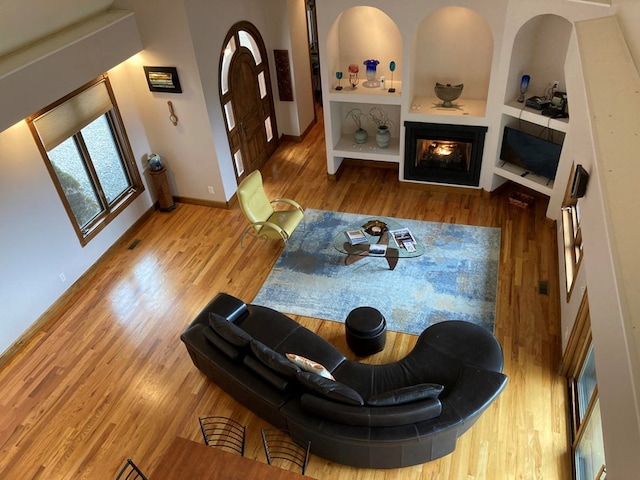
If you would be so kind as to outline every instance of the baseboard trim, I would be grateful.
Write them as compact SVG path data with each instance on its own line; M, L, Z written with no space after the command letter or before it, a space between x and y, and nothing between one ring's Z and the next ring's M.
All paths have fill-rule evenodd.
M302 134L297 136L284 134L279 139L296 143L302 143L310 131L317 122L317 120L314 116L314 120L310 123Z
M120 236L118 240L101 255L77 280L15 341L3 352L0 355L0 370L4 368L7 364L19 354L21 349L26 346L49 327L55 324L65 310L70 300L81 290L85 287L88 282L95 274L101 265L118 250L128 243L141 226L149 219L156 208L151 207L130 227Z
M196 198L184 197L176 196L178 197L174 197L176 202L181 203L197 205L210 207L217 208L229 209L232 202L232 200L225 202L221 202L205 200Z

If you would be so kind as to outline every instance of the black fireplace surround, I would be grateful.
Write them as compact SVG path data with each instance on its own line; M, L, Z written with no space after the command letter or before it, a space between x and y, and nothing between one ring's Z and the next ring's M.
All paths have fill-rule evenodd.
M462 125L424 123L420 122L404 122L406 130L405 141L405 152L404 175L405 180L411 180L469 186L479 186L484 140L487 127Z

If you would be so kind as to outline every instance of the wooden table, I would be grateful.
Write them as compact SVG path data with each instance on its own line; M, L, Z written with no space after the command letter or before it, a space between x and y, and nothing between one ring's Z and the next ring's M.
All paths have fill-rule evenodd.
M238 454L233 454L216 447L210 447L202 443L192 441L177 436L164 453L159 464L149 476L149 480L243 480L267 478L271 480L297 480L310 478L298 473L283 469L243 457Z

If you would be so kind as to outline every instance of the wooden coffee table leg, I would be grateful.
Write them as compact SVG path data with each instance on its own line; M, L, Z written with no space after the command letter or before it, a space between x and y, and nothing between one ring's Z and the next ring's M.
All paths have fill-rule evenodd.
M345 265L351 265L360 260L368 256L368 253L364 254L356 255L351 254L347 254L346 258L345 259Z

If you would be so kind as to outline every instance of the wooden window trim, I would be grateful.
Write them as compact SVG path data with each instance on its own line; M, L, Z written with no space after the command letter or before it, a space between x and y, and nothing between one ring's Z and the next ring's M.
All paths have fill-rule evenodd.
M107 74L105 73L32 115L26 120L57 191L80 243L84 247L144 191L144 185L141 179L119 109ZM95 182L97 175L92 162L88 162L89 174L96 186L102 202L107 206L106 210L98 214L87 228L81 228L76 219L45 148L34 124L34 120L44 114L100 82L104 82L113 107L104 114L114 135L114 142L122 160L132 185L117 198L107 203L105 194L99 187L99 182ZM87 154L86 146L74 136L83 155Z
M566 288L566 301L569 302L575 285L575 281L584 255L581 225L578 218L579 214L578 200L571 197L571 188L575 174L575 164L571 169L570 180L567 185L562 205L562 225Z

